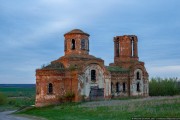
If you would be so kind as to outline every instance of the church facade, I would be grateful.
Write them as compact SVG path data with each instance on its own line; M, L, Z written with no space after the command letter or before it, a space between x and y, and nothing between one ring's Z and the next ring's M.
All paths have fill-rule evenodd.
M78 102L83 100L87 100L109 99L113 97L136 96L143 96L145 97L149 95L148 73L147 72L144 65L144 62L139 61L138 54L138 49L137 44L138 40L136 35L130 35L118 36L114 37L114 62L109 64L109 66L104 66L104 60L101 59L89 54L89 34L82 31L83 30L76 29L64 34L64 51L65 55L56 60L53 61L48 65L36 70L36 99L35 104L37 107L60 103L66 101L70 99L73 101Z

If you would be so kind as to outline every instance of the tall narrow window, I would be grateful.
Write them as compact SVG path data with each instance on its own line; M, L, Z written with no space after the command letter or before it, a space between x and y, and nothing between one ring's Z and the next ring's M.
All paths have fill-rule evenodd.
M119 42L116 42L116 57L119 57Z
M64 49L66 52L67 48L67 44L65 39L64 41Z
M118 81L116 84L116 92L120 92L120 85Z
M113 91L113 83L111 81L111 94Z
M121 49L120 42L119 43L119 57L120 55Z
M53 93L53 87L52 83L49 83L48 86L48 93L51 94Z
M75 41L76 40L72 39L72 42L71 47L73 51L75 48Z
M126 90L126 85L127 84L123 83L123 92L127 91Z
M89 50L89 39L87 44L88 44L87 46L88 48L87 48L89 52Z
M134 38L132 36L131 41L131 56L134 56Z
M83 38L81 41L81 49L84 50L85 50L86 46L85 48L86 44L85 46L85 40Z
M92 81L96 81L96 71L95 70L91 70L91 79Z
M138 71L136 75L138 81L139 80L141 79L140 74Z
M137 91L140 92L140 83L138 81L137 86Z

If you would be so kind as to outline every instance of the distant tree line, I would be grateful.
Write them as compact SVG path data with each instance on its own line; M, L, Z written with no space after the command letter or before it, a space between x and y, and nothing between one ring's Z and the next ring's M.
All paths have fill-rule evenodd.
M154 78L150 78L152 79L149 81L149 95L152 96L168 96L179 95L180 93L180 80L179 82L177 78L163 78L165 79L158 77Z

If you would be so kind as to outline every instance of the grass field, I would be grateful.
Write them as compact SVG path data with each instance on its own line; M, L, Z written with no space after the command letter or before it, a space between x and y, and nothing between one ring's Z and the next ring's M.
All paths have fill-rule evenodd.
M0 87L0 93L1 93L5 96L5 100L6 100L4 104L2 105L0 105L0 111L16 109L20 109L18 108L31 105L34 105L35 103L35 85L33 84L1 84Z
M1 84L0 87L0 92L1 92L7 96L8 97L30 97L35 96L35 85L33 84Z
M36 116L46 118L49 120L105 120L127 120L132 118L133 117L179 117L180 119L180 96L174 96L176 97L171 96L173 97L158 97L162 99L157 99L156 97L148 98L133 97L115 98L111 99L113 100L105 101L99 101L80 103L68 103L60 105L40 108L33 108L16 114L24 114ZM1 93L6 96L6 98L5 96L6 101L4 104L0 104L0 111L16 109L22 108L25 106L34 105L35 101L35 85L25 85L27 84L21 85L2 85L1 83L0 88L0 93ZM152 91L153 90L158 87L150 87ZM154 82L152 82L158 84L162 82ZM166 82L163 82L163 87ZM155 91L151 93L156 93L156 91ZM157 94L161 96L161 93ZM167 89L171 91L173 90L169 89ZM154 86L155 84L151 85Z
M112 103L117 100L106 102L110 105L100 106L87 106L85 105L89 103L74 103L64 104L57 106L52 106L40 108L33 108L33 109L22 112L21 113L21 114L25 114L42 117L46 118L49 120L127 120L132 118L133 117L180 117L180 96L176 97L169 97L169 98L144 100L140 99L132 100L127 100L127 103L126 101L121 104L119 104L111 106ZM99 104L103 103L99 100ZM90 102L91 105L94 102Z

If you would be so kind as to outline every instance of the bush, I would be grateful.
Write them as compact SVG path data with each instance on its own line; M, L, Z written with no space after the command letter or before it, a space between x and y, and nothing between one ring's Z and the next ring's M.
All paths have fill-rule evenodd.
M64 94L64 98L70 102L72 102L73 98L75 97L75 93L71 91L67 91L65 95Z
M1 105L5 104L7 99L5 95L2 93L0 93L0 105Z
M170 96L179 94L180 92L178 88L178 83L176 78L167 78L163 79L158 77L156 78L152 78L149 83L149 95L152 96L165 96L170 95Z

